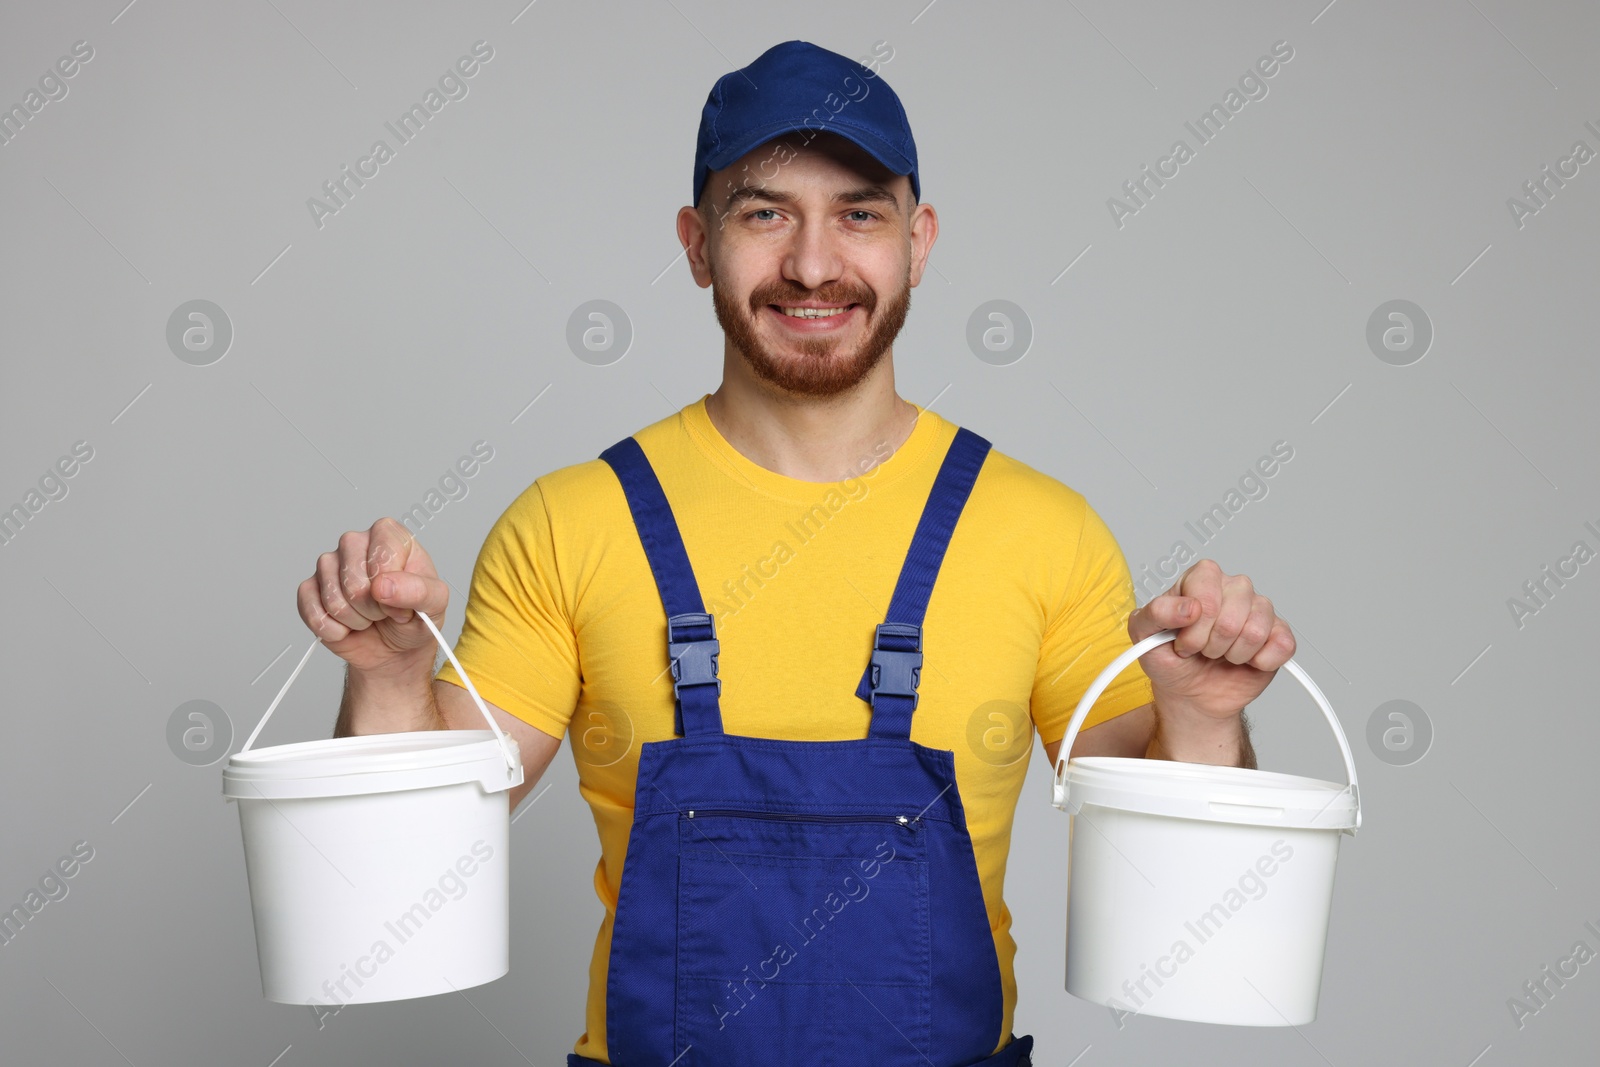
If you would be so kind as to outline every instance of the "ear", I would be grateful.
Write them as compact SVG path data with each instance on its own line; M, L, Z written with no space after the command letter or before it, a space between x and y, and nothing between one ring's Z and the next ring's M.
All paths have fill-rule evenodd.
M706 253L710 238L706 217L696 207L686 206L680 209L676 222L677 234L685 250L692 276L699 287L706 288L711 285L712 277Z
M912 288L919 285L932 247L937 237L939 227L937 215L933 207L925 202L917 204L912 210L909 234L911 253L909 284Z

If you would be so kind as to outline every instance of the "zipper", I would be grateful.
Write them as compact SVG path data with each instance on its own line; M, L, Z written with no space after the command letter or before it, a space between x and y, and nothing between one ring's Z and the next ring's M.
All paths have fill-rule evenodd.
M912 829L916 828L914 821L905 815L873 814L820 814L764 812L732 809L688 809L684 814L689 819L721 816L781 821L833 823L882 822L894 823Z

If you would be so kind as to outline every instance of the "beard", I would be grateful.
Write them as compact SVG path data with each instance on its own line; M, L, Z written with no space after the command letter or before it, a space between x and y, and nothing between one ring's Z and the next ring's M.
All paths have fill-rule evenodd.
M905 322L910 305L909 264L901 287L882 303L871 289L842 284L823 287L813 292L785 282L756 287L745 306L740 306L712 268L713 301L716 317L728 339L757 377L791 396L828 397L839 395L856 388L887 354ZM867 332L852 352L844 339L832 337L801 337L783 341L783 352L774 351L757 335L757 322L769 304L800 303L809 300L832 304L856 303L867 317Z

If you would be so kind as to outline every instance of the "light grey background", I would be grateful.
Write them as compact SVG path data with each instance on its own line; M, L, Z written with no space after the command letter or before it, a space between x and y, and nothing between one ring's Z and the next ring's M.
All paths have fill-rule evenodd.
M476 549L496 515L537 475L580 460L716 387L722 335L679 254L672 215L688 198L697 114L714 79L799 35L854 57L893 47L882 73L906 103L942 232L895 354L899 390L1084 493L1113 528L1134 570L1153 563L1279 439L1295 454L1202 553L1252 577L1301 635L1300 661L1329 694L1358 753L1367 826L1343 844L1319 1020L1296 1032L1112 1018L1063 992L1065 816L1053 809L1040 754L1018 813L1007 891L1019 943L1017 1032L1036 1035L1039 1064L1556 1064L1593 1059L1600 963L1590 963L1519 1029L1506 1001L1600 926L1594 665L1600 562L1587 565L1519 627L1507 601L1581 540L1600 549L1594 419L1599 161L1587 165L1519 228L1506 202L1581 139L1600 150L1600 10L1588 3L1449 0L1115 4L573 2L326 5L303 1L8 3L0 36L0 104L14 104L80 39L95 55L0 153L0 505L10 508L79 440L94 455L0 552L7 679L0 799L0 903L10 906L79 839L95 856L0 955L0 1003L8 1064L559 1064L582 1029L585 970L600 911L590 883L598 845L566 752L548 772L554 786L513 824L513 973L467 994L347 1009L318 1031L311 1011L261 999L237 818L219 794L219 765L191 767L168 750L167 720L185 701L212 700L228 714L236 750L307 643L293 591L341 532L408 509L480 438L496 455L420 533L455 590L446 633L455 636ZM481 38L495 54L431 123L319 230L306 205ZM1120 229L1106 204L1281 39L1295 56ZM1311 703L1285 675L1253 710L1263 767L1336 777L1337 753ZM267 745L328 735L339 695L341 663L316 654L261 740ZM1436 335L1421 361L1394 367L1367 347L1368 316L1395 298L1424 308ZM199 298L220 306L235 332L227 355L205 367L179 360L165 340L173 310ZM595 298L621 305L634 329L626 357L598 366L567 349L568 315ZM1026 357L1001 367L967 348L968 316L994 298L1022 307L1034 334ZM1394 766L1366 741L1373 710L1399 698L1423 708L1435 735L1424 760Z

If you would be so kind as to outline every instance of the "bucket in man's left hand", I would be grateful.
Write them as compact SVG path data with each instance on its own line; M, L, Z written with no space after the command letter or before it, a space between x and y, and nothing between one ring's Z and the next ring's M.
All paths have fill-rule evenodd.
M334 738L251 750L251 745L319 643L313 642L239 753L230 757L223 771L223 795L238 803L263 990L267 1000L336 1010L345 1004L390 1001L450 992L491 982L509 971L509 789L525 780L517 743L501 730L430 618L418 611L456 668L490 729L404 732Z
M1071 813L1068 888L1067 992L1110 1008L1119 1025L1131 1015L1252 1026L1304 1025L1317 1015L1339 840L1362 824L1356 770L1347 740L1325 696L1293 659L1283 665L1315 698L1340 745L1348 784L1250 769L1137 758L1068 756L1089 709L1117 674L1148 650L1177 636L1167 629L1136 644L1108 665L1083 695L1060 745L1054 785L1054 804Z

